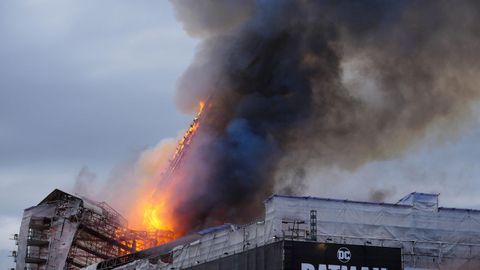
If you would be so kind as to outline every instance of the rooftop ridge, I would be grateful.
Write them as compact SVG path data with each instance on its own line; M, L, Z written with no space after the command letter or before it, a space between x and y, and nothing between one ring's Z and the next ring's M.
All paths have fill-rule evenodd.
M274 198L285 198L296 199L313 200L328 201L337 202L352 203L356 204L379 205L389 206L403 208L412 208L412 205L404 205L396 203L380 202L375 202L355 200L330 198L311 196L299 196L291 195L277 194L273 194L264 201L266 203L270 201ZM467 208L447 207L438 207L438 211L442 210L445 211L458 211L479 212L480 214L480 209ZM429 193L413 192L409 194L430 195L438 195L435 193Z

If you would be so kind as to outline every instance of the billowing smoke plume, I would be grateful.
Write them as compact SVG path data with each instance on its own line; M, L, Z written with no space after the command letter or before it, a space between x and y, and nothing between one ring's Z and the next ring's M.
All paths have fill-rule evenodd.
M469 116L469 106L480 95L480 28L480 1L371 1L313 0L171 0L188 34L201 39L195 59L179 83L178 103L181 108L191 111L201 99L207 101L205 117L201 119L200 128L184 160L181 171L172 180L183 184L176 188L172 210L185 231L219 222L245 222L263 212L262 201L274 191L297 192L302 190L305 171L312 166L323 167L336 166L351 170L371 161L392 158L407 150L431 128L445 128L445 133L453 133Z

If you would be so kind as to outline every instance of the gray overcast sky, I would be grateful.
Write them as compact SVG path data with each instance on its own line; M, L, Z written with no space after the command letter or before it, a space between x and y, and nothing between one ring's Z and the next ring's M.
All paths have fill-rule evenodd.
M196 41L186 35L177 21L168 1L158 0L127 1L111 0L98 1L90 0L67 1L63 0L1 0L0 5L0 269L5 269L11 264L6 252L15 248L8 237L17 231L23 209L36 203L55 188L70 189L81 168L85 165L101 179L105 179L113 167L147 146L154 145L163 138L175 136L189 125L192 116L180 113L176 108L173 99L176 81L193 57ZM333 169L322 174L310 173L312 181L311 195L358 199L364 199L367 191L357 192L358 184L385 191L392 196L386 201L395 201L402 194L413 190L442 193L441 201L443 205L459 207L480 207L480 201L478 197L480 168L480 124L477 118L464 133L456 138L447 140L439 146L430 142L435 133L400 159L371 163L356 172L344 172ZM328 185L316 180L319 176L344 181L328 181ZM351 183L348 187L336 187L334 182Z
M168 1L118 1L12 0L1 0L0 6L0 269L7 269L11 260L7 257L7 250L15 248L7 238L17 231L23 209L36 203L55 188L71 189L75 178L83 166L87 166L101 178L105 178L114 166L147 146L155 145L161 138L176 136L179 131L188 127L191 116L180 113L175 107L173 99L176 81L191 60L194 53L196 41L187 36L175 18L173 10Z

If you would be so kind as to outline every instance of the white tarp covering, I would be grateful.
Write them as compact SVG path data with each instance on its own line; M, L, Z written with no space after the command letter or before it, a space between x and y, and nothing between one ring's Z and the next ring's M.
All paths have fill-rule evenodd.
M480 211L474 210L439 208L437 195L413 193L408 199L395 204L368 203L304 197L272 196L266 203L266 222L272 222L275 235L279 237L288 236L293 234L292 230L286 227L282 221L291 220L304 221L303 227L299 224L299 231L309 231L310 215L311 210L317 210L317 237L319 241L350 244L371 245L402 248L404 267L416 269L464 269L458 265L469 264L477 264L480 270Z
M173 252L173 263L150 264L147 259L132 263L117 269L180 269L227 256L283 239L291 239L301 241L311 237L310 219L311 211L316 210L317 242L394 247L401 247L404 270L417 270L436 269L449 270L480 269L480 211L474 210L438 208L438 194L413 193L395 204L369 203L305 197L295 197L274 195L265 202L266 212L264 221L242 226L231 226L209 232L197 241L175 248Z
M18 246L18 253L16 267L17 270L30 269L35 269L36 266L29 265L26 261L30 258L37 258L46 260L44 267L46 269L63 269L72 243L76 232L78 228L78 223L72 222L67 222L65 217L53 219L53 217L57 216L58 205L54 204L40 204L40 205L26 209L23 216L19 235ZM44 246L31 246L27 245L28 241L37 237L30 231L31 222L39 217L41 219L46 218L52 219L51 225L48 230L48 235L44 235L48 239L48 245ZM76 215L79 210L81 200L72 200L67 202L63 206L64 216L71 216Z

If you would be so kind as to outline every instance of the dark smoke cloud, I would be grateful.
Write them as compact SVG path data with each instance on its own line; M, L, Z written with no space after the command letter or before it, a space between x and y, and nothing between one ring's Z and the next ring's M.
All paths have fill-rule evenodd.
M369 200L375 202L385 202L387 197L391 196L393 193L392 191L388 190L379 189L377 190L371 190L369 196Z
M469 106L479 95L480 1L328 1L288 0L225 1L171 0L188 33L202 40L193 63L181 78L178 96L179 105L185 109L192 108L201 98L209 102L198 134L184 162L180 181L191 187L182 189L182 197L176 208L178 215L189 229L224 221L244 223L262 212L262 201L273 192L280 190L296 193L302 190L305 171L312 167L337 167L353 170L370 161L394 158L409 149L432 128L444 128L446 133L453 134L470 115Z

